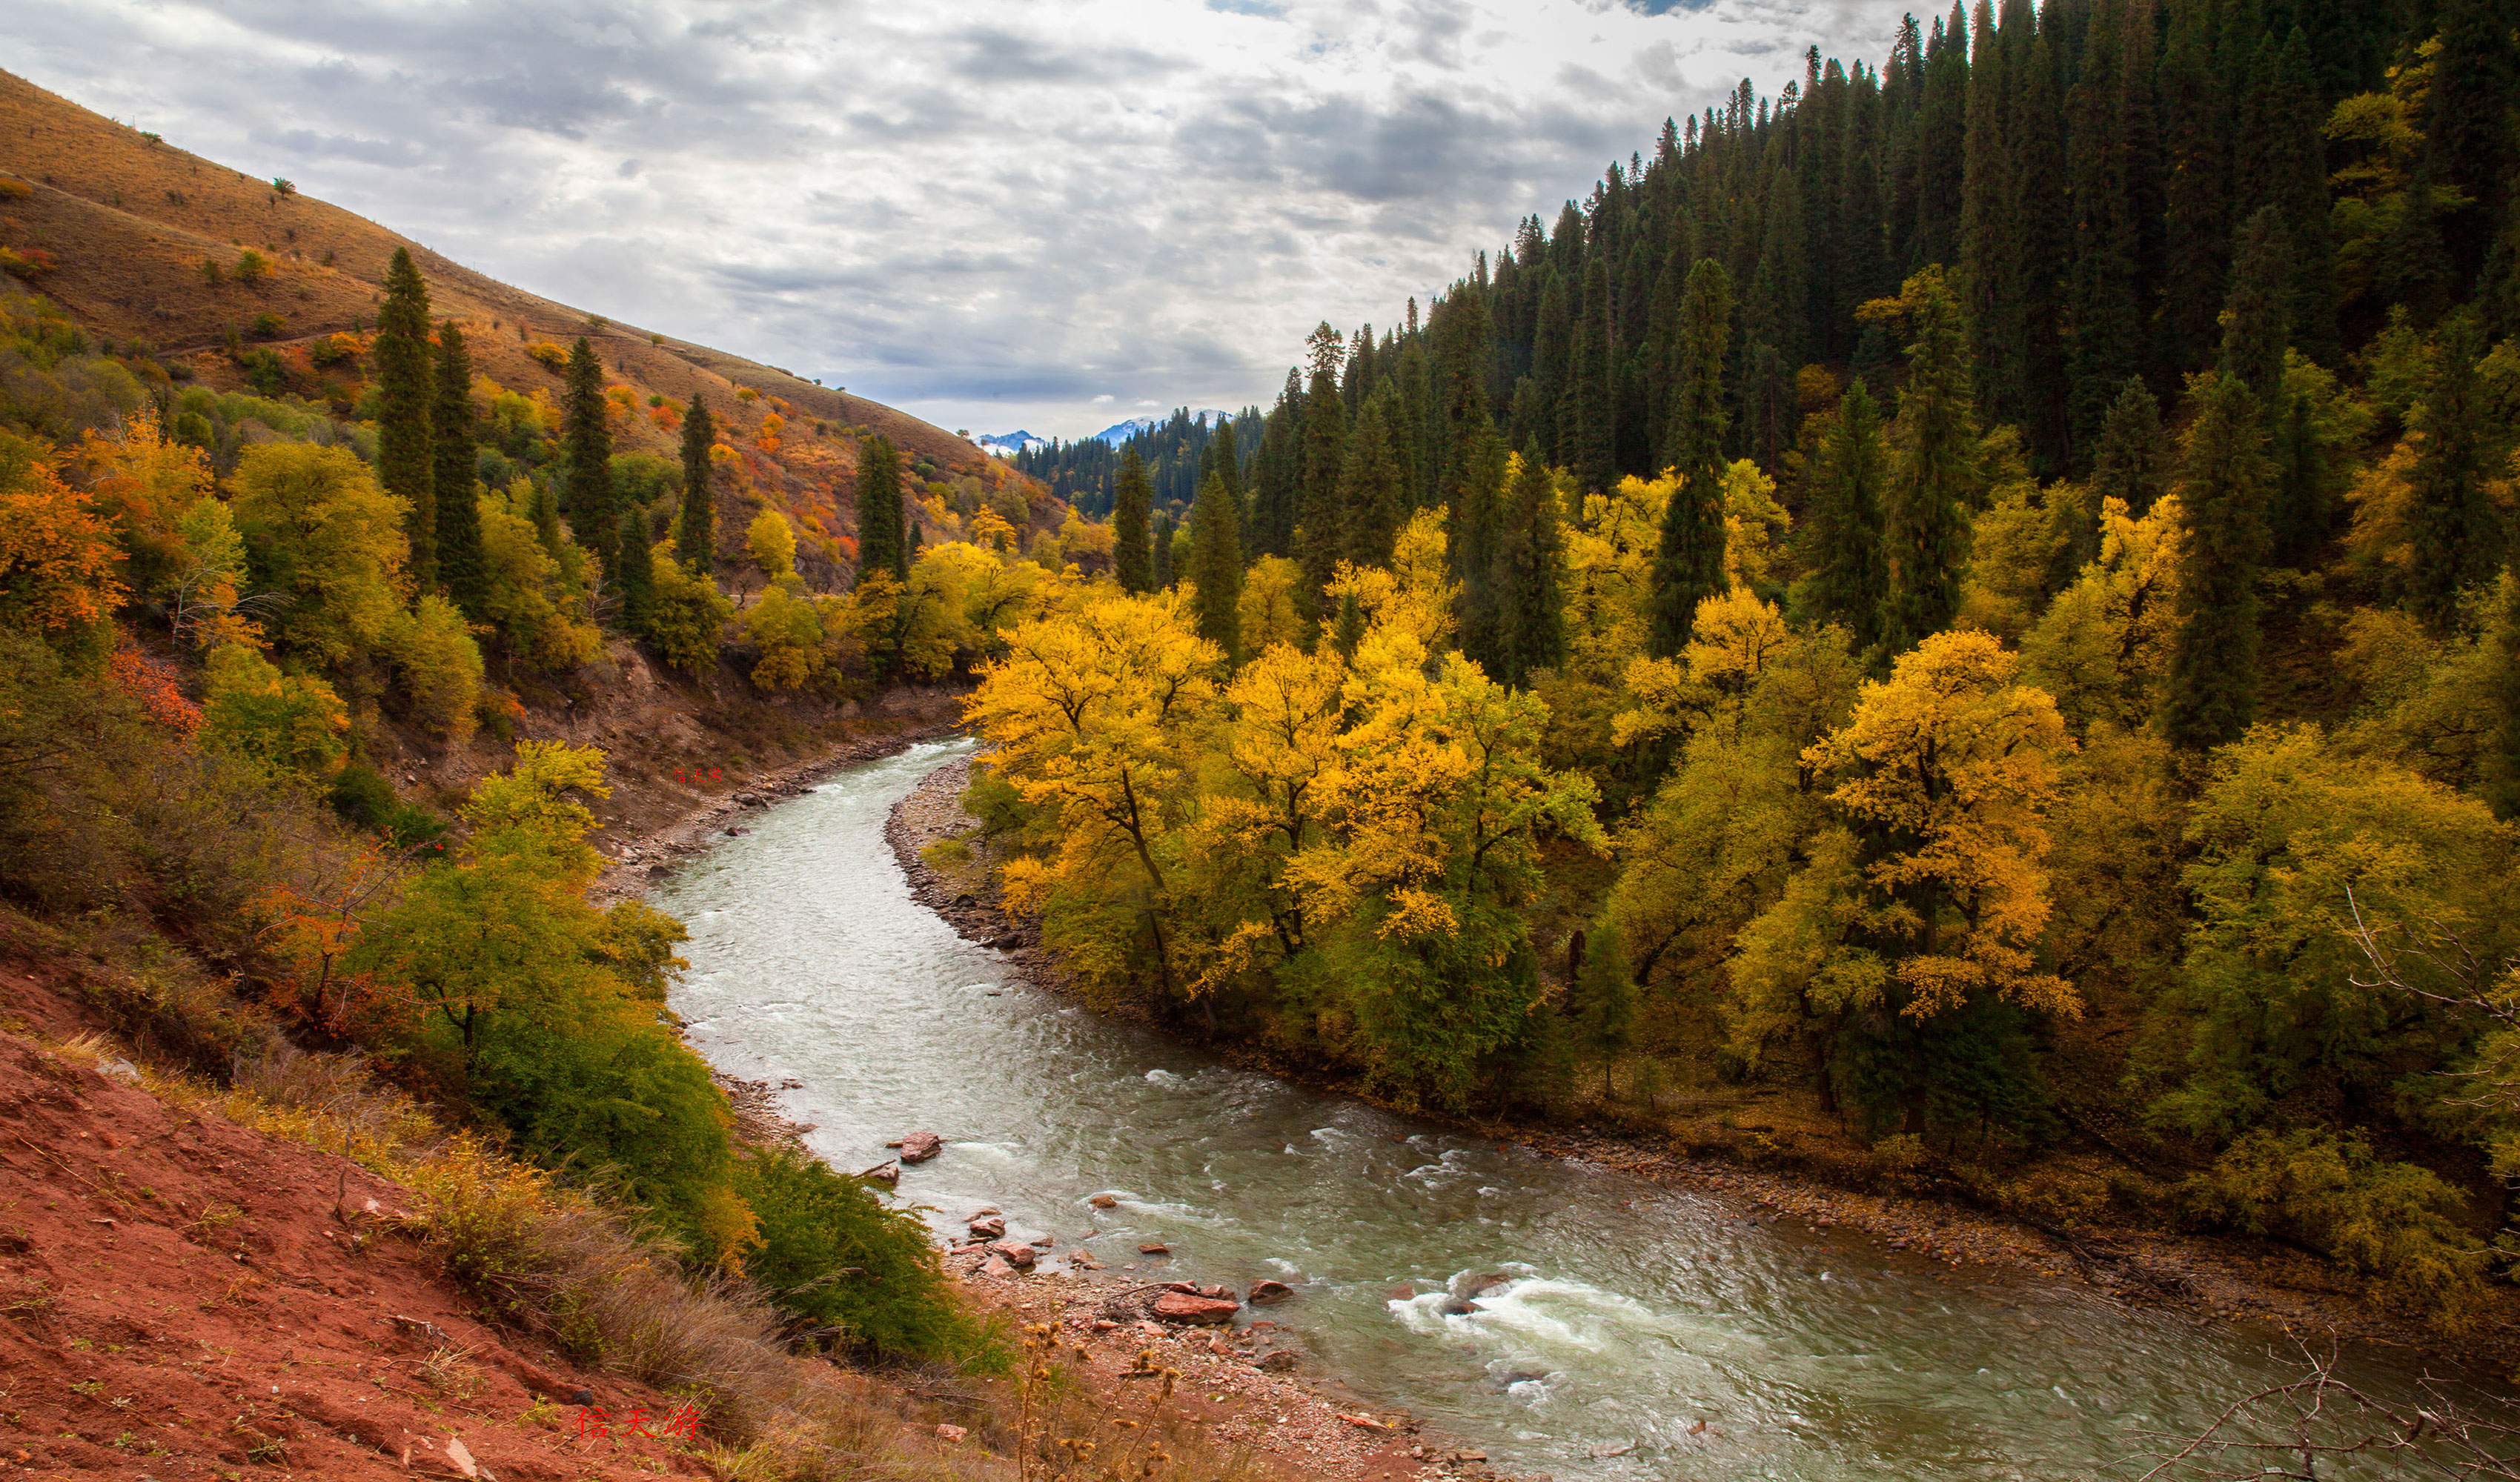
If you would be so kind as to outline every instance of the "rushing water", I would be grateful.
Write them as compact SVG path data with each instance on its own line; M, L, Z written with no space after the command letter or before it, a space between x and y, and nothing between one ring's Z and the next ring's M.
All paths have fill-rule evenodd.
M845 772L768 814L657 890L657 904L689 921L693 969L673 1000L700 1053L736 1076L801 1081L784 1100L817 1150L845 1171L881 1162L884 1142L925 1128L950 1140L941 1158L906 1171L900 1190L944 1230L980 1202L1001 1207L1016 1236L1049 1234L1118 1268L1153 1237L1172 1243L1169 1275L1238 1284L1273 1276L1296 1284L1299 1296L1268 1314L1294 1326L1332 1372L1511 1467L1584 1478L2051 1478L2140 1473L2141 1430L2194 1428L2234 1397L2288 1371L2277 1335L2201 1328L2173 1314L2123 1311L2080 1287L1963 1276L1851 1235L1762 1224L1742 1204L1545 1159L1231 1068L1015 982L999 953L966 942L913 900L881 833L890 806L968 743L945 741ZM1443 1314L1447 1286L1489 1272L1514 1278L1464 1315ZM2404 1394L2407 1376L2355 1360L2352 1378ZM1086 1203L1104 1190L1122 1199L1110 1212Z

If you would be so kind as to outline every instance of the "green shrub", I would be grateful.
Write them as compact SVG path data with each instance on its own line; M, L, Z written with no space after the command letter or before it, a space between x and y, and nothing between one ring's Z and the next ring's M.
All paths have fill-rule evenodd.
M913 1215L885 1207L873 1190L797 1149L774 1146L742 1156L736 1165L736 1188L758 1219L758 1244L745 1256L745 1273L788 1312L838 1346L870 1358L967 1362L973 1357L980 1331L950 1296L928 1233Z
M2190 1222L2289 1238L2322 1252L2371 1283L2376 1296L2397 1310L2453 1331L2472 1322L2483 1295L2482 1278L2489 1252L2456 1222L2462 1203L2454 1190L2431 1172L2408 1163L2381 1161L2360 1137L2304 1127L2286 1132L2255 1130L2229 1145L2210 1171L2190 1178L2180 1187L2180 1203Z
M333 780L326 799L339 817L364 833L382 835L390 847L432 856L442 850L441 840L448 831L445 821L427 809L401 800L385 778L369 767L347 764Z

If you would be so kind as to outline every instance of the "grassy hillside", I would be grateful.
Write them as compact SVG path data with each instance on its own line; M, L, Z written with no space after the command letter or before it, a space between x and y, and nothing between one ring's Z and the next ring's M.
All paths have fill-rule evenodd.
M704 396L744 460L744 493L779 507L798 523L808 568L817 547L836 577L854 552L857 439L832 434L851 427L889 437L929 484L971 486L978 497L1013 484L1057 525L1041 487L949 432L891 408L732 354L661 336L502 284L359 215L201 157L0 71L0 167L32 189L0 202L0 247L48 254L53 265L31 281L88 329L117 340L139 340L222 389L246 383L231 345L268 346L291 364L308 392L331 387L347 411L356 370L325 375L311 360L328 337L374 328L383 273L395 248L408 247L428 283L436 314L465 328L477 372L510 390L560 394L558 368L533 359L532 346L590 337L612 383L628 387L635 404ZM673 456L675 433L653 417L637 416L616 436L616 450ZM259 282L240 282L234 268L248 247L270 263ZM765 447L765 417L784 422ZM278 320L275 333L255 334L263 315ZM219 266L219 281L206 279L204 262Z

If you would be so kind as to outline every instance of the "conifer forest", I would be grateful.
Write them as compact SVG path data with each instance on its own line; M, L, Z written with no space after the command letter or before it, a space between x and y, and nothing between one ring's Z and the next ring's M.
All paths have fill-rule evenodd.
M1775 1169L1791 1132L1819 1179L1951 1197L2039 1226L2244 1235L2313 1254L2396 1317L2449 1337L2489 1322L2520 1269L2520 29L2503 0L1981 0L1905 22L1885 56L1808 56L1682 119L1379 323L1315 328L1269 405L999 457L870 399L500 286L375 224L0 78L102 172L0 153L0 924L11 958L99 964L85 1012L175 1074L225 1086L257 1056L318 1053L432 1126L428 1168L550 1212L604 1208L696 1292L751 1276L781 1339L873 1362L1006 1370L1005 1332L952 1301L925 1228L844 1170L749 1139L667 1005L686 926L616 888L630 800L696 807L689 768L783 764L938 694L980 747L964 800L998 896L1088 1003L1255 1066L1454 1126L1594 1129ZM581 1312L520 1244L462 1274L562 1337ZM145 293L169 328L112 317Z

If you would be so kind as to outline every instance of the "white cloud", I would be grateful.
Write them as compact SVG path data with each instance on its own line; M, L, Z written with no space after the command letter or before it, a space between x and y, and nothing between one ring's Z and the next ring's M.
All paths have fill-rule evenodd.
M1663 117L1703 107L1745 73L1767 94L1799 73L1803 47L1877 61L1902 7L1883 0L960 0L951 6L873 6L854 0L575 0L500 8L357 0L15 0L0 24L11 66L44 86L255 175L278 174L501 278L617 319L788 365L953 426L1090 433L1108 384L1139 406L1265 404L1314 321L1386 323L1508 237L1516 218L1584 192L1607 160L1648 147Z

